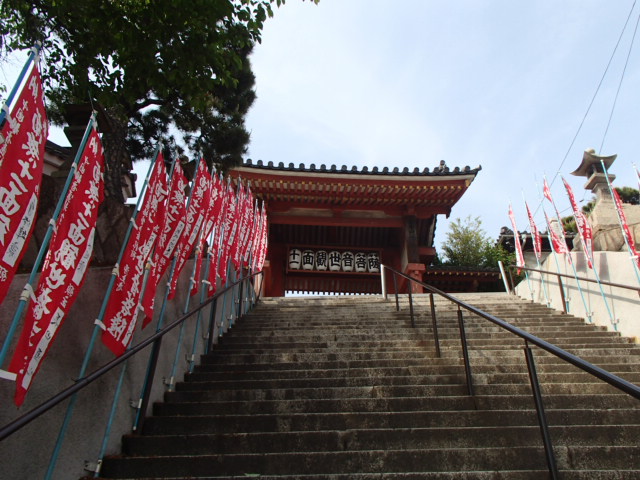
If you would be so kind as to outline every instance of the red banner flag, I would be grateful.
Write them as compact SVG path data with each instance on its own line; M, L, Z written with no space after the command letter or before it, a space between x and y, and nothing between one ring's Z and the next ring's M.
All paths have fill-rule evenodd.
M159 152L154 163L142 206L135 219L133 231L118 267L118 275L109 299L103 322L102 342L115 354L121 356L131 342L137 321L137 317L144 273L145 264L161 231L161 222L157 220L165 217L165 201L168 195L167 176L163 155Z
M254 271L260 271L263 267L267 252L268 232L268 221L263 201L260 217L260 227L257 238L257 245L253 267Z
M252 252L254 236L254 229L258 226L256 225L257 219L257 207L255 201L252 200L252 204L248 206L247 210L248 212L248 219L242 241L242 249L240 255L241 265L247 267L248 267L249 258Z
M269 244L269 221L267 217L267 212L265 208L263 202L262 207L262 231L260 239L260 248L258 256L258 262L256 266L256 270L261 270L264 265L264 262L267 257L267 253Z
M210 257L213 253L217 253L215 246L217 239L209 239L213 232L219 232L219 227L222 217L221 213L225 198L222 181L215 173L212 178L209 205L203 227L203 231L199 246L201 254L197 260L195 279L190 295L194 295L198 292L201 266L204 259L204 243L210 241L213 243L208 246L209 268L208 276L205 282L210 284L213 272L213 281L216 281L214 260ZM209 291L209 295L213 294Z
M562 179L569 197L577 227L582 243L582 248L587 261L588 268L593 268L592 253L592 230L583 212L579 209L572 190L570 186L563 177Z
M259 270L262 270L268 251L268 242L269 224L267 214L263 203L263 209L262 214L263 218L262 237L260 251L258 267Z
M556 231L552 226L551 222L545 212L545 217L549 234L551 239L554 250L559 254L566 254L570 263L571 259L568 248L565 241L563 241L564 234L562 232L562 226L558 223L555 224L560 228L560 232Z
M231 227L231 232L233 239L230 248L229 256L233 264L236 271L239 269L243 238L246 232L246 225L248 221L247 196L247 191L242 183L240 183L237 193L237 208L238 210L235 223Z
M535 255L538 260L542 259L541 258L541 238L540 233L536 225L530 210L527 203L525 202L526 209L531 229L533 245Z
M544 178L543 183L543 194L545 198L547 198L553 205L553 200L548 183L547 182L546 178Z
M229 200L227 193L227 187L219 176L215 181L216 189L216 198L214 216L215 216L214 233L212 243L209 247L209 269L207 281L208 287L208 296L212 296L215 292L217 287L218 269L218 263L224 236L223 230L226 216L227 207Z
M228 261L235 239L240 212L240 189L235 193L229 181L226 188L227 207L222 230L223 237L219 256L218 273L222 283L226 283L227 275L227 267Z
M35 64L11 112L7 117L1 131L0 160L0 252L0 303L4 299L21 260L34 227L43 168L44 151L48 130L48 124L44 104L41 80L38 68Z
M514 214L511 205L509 205L509 216L512 225L514 237L514 243L516 251L516 264L518 268L518 274L521 272L520 268L525 266L525 262L522 247L520 242L519 235L516 225Z
M184 230L186 217L185 192L187 181L180 164L176 163L173 174L162 230L154 251L152 265L148 275L146 287L141 303L141 307L144 313L142 328L146 327L152 320L155 303L155 295L159 281L166 271L170 263L176 246L179 242Z
M621 199L616 189L612 189L614 201L617 210L621 221L622 229L628 244L630 252L634 260L640 268L640 258L636 249L634 239L632 234L631 234L623 207Z
M252 271L256 271L257 262L257 258L259 255L260 246L262 234L263 222L263 213L262 209L258 209L256 201L256 208L255 219L252 234L251 250L249 255L250 257L250 267Z
M93 128L84 150L56 223L35 294L35 301L29 305L24 321L23 329L10 365L9 370L17 374L15 400L16 405L21 405L34 377L38 371L68 312L73 304L84 281L85 275L92 253L98 208L103 198L104 153L97 132Z
M191 296L197 294L201 281L201 269L205 254L204 249L205 244L208 240L215 225L216 221L215 210L220 206L215 203L219 201L219 194L217 182L218 178L215 174L210 179L209 190L207 198L207 205L203 207L204 217L197 249L199 253L196 257L196 262L194 276L194 281L191 290Z
M211 179L204 160L198 161L198 169L192 187L192 191L187 211L185 232L176 248L176 263L171 281L170 290L168 300L175 297L178 278L188 259L199 237L202 226L205 218L205 214L204 210L207 206L209 201Z

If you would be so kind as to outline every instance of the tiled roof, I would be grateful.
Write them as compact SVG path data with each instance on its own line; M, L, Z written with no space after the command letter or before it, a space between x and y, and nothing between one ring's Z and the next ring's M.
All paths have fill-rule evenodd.
M283 162L279 162L276 166L273 161L265 162L258 160L254 165L251 159L247 159L241 167L248 167L269 170L296 172L319 173L331 173L367 175L385 175L408 176L443 176L466 175L476 175L481 169L481 165L473 169L466 165L463 169L456 167L452 170L442 162L432 170L425 168L421 171L418 167L411 170L406 166L401 170L397 167L390 169L387 166L381 169L374 167L370 170L366 166L359 169L355 166L350 168L345 165L338 168L335 164L329 166L322 164L317 167L312 163L307 167L301 162L297 168L293 163L289 163L287 167Z

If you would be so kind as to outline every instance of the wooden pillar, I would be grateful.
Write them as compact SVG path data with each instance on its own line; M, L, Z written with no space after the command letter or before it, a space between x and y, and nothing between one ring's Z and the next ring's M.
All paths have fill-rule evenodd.
M265 286L265 296L270 297L281 297L285 295L285 277L284 279L287 256L284 245L272 244L269 250L269 266L268 279Z
M404 229L403 256L403 267L409 263L419 263L419 254L417 228L417 220L415 215L407 215L403 217Z
M420 262L417 228L417 220L415 215L407 215L403 217L404 228L403 263L402 271L407 275L421 282L423 274L426 270L425 265ZM411 282L412 293L424 293L424 289L419 285Z

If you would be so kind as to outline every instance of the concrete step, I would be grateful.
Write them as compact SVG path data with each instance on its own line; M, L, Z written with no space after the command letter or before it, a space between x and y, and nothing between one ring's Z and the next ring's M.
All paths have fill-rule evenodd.
M259 390L274 389L319 388L342 388L398 385L402 386L421 385L457 385L465 382L465 371L448 374L441 374L390 376L354 376L332 377L295 378L250 379L204 380L190 375L187 381L176 385L176 390L212 390L216 391L233 389L242 390L255 389ZM550 388L550 384L601 384L600 380L585 372L573 373L538 373L538 379L545 388ZM529 384L530 380L527 373L485 373L473 372L473 385L512 384ZM633 383L640 383L640 372L626 373L625 378Z
M362 368L386 368L438 366L463 366L461 352L456 355L444 356L440 358L434 356L425 360L424 358L406 359L332 360L304 361L284 361L276 363L254 363L250 364L227 362L217 362L208 356L202 358L202 363L197 367L197 371L215 372L252 372L294 370L305 370L312 371L316 368L320 370L330 370L339 369L350 370ZM488 356L474 355L472 364L472 368L480 368L493 367L495 372L510 366L525 366L525 360L522 352L512 351L508 356L502 352L498 362L493 358ZM552 369L558 366L562 368L577 369L556 357L536 350L535 360L537 368L544 372L546 368ZM614 357L615 365L618 370L625 369L629 371L640 368L640 356L634 355ZM581 357L595 365L605 368L612 363L612 358L605 355L594 355Z
M249 401L272 400L312 399L355 398L382 398L432 396L458 396L468 393L466 384L462 378L459 384L439 385L385 385L350 387L344 387L259 389L199 390L195 389L196 385L192 385L193 389L182 388L172 393L183 401L209 401L213 400L222 401L236 400ZM542 386L544 394L614 394L619 392L613 387L603 383L574 383L570 384L546 384ZM509 384L474 384L476 395L530 395L530 384L523 383L519 385Z
M488 395L471 397L467 395L430 397L347 398L271 400L247 401L238 400L218 401L199 398L187 398L180 393L168 392L165 402L154 404L154 416L165 416L194 415L200 416L226 414L242 414L246 415L263 414L345 412L382 412L431 411L484 410L533 410L533 398L530 391L519 395ZM637 401L628 395L619 393L590 395L586 394L545 394L543 401L547 409L636 409L640 408Z
M392 450L373 450L358 452L351 451L255 454L149 457L107 458L103 463L103 473L111 478L126 478L132 475L164 477L176 476L188 471L195 476L211 476L212 471L222 475L292 475L310 473L330 474L396 472L412 473L425 470L433 472L449 471L454 465L457 471L470 472L487 470L544 469L545 463L543 449L534 447L509 447L505 448L495 448ZM579 462L583 469L593 468L602 469L613 468L638 456L640 447L572 447L559 449L558 462L560 468Z
M534 410L484 410L376 412L275 413L271 414L236 415L226 414L199 416L193 415L152 417L146 420L143 434L147 436L160 435L185 435L223 433L296 432L307 432L333 430L341 431L357 429L397 429L430 428L455 429L495 427L538 426L538 421ZM547 417L550 426L605 426L618 427L620 435L628 435L620 432L629 425L635 426L640 425L640 411L621 409L547 409Z
M538 480L548 478L548 473L546 469L539 470L499 471L492 470L486 471L452 472L386 473L362 473L309 475L259 475L260 480L472 480ZM640 476L640 470L627 470L623 471L617 470L559 470L562 480L637 480ZM236 480L240 478L246 479L249 475L235 476L223 476L198 476L197 480ZM197 477L161 477L166 480L192 480ZM153 479L138 477L134 480L157 480L158 476Z
M447 301L435 302L442 356L436 357L428 295L415 295L417 329L410 326L407 295L400 299L402 310L396 313L394 301L385 302L378 296L351 298L265 299L257 310L232 327L211 354L201 357L201 364L153 407L154 416L147 419L142 434L124 437L124 456L105 458L102 473L106 478L211 478L245 478L317 480L430 480L535 480L549 477L521 341L487 320L464 312L475 396L468 395L458 329L457 308ZM640 402L538 348L533 350L561 480L624 480L640 478ZM503 294L465 296L483 309L632 382L640 383L640 348L619 334L585 324L582 320Z
M501 427L462 427L457 429L441 428L352 429L344 431L335 430L270 433L261 432L251 433L126 436L123 440L126 455L143 456L234 454L248 451L256 453L299 452L313 452L379 450L456 448L472 448L480 444L486 447L510 447L539 446L542 440L538 426ZM551 427L550 431L556 446L598 445L605 446L635 446L640 432L640 425L628 425L622 430L617 426L565 426Z
M378 377L401 376L411 376L464 374L464 367L460 361L450 365L396 366L353 368L318 368L314 370L307 368L302 368L287 370L254 370L249 367L235 372L231 370L211 371L202 366L195 369L194 373L185 375L185 381L248 380L322 378ZM509 364L496 366L490 365L473 365L473 374L520 373L527 373L526 365L522 362L518 364ZM560 373L580 375L588 375L569 364L551 364L543 363L537 366L537 374L550 373ZM633 374L638 373L638 366L630 364L607 364L606 370L617 375Z

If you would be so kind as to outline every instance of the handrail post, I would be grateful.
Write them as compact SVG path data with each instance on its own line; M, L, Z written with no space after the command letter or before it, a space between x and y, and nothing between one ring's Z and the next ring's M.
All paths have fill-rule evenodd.
M409 302L410 316L412 328L415 328L414 313L412 297L412 286L410 282L408 282L407 281Z
M468 348L466 336L462 311L459 304L457 313L463 353L468 394L471 396L474 396L474 390L471 369Z
M436 314L435 306L434 297L433 293L430 293L430 302L432 322L435 346L437 357L440 358L441 354L439 340L438 330Z
M216 297L211 304L210 317L208 328L208 338L206 343L206 347L205 354L210 353L213 347L214 336L215 334L215 329L217 313L217 302L218 298Z
M163 337L158 337L153 343L147 370L147 376L144 384L134 425L133 426L133 430L138 432L142 431L146 416L149 403L155 375L157 369L157 365L162 344Z
M549 470L552 480L558 480L558 472L552 444L542 398L541 392L534 361L533 353L526 340L524 348L529 376L534 398L538 420L543 440L546 459Z
M396 311L399 311L399 300L398 295L397 280L397 276L395 272L394 271L393 278L394 287L396 306Z
M381 264L380 267L381 286L381 290L383 298L386 302L387 298L386 284L385 273L385 268L384 264Z
M509 282L511 286L510 291L511 294L516 295L515 286L515 281L513 277L512 268L510 268L508 269L509 277Z
M567 307L562 279L559 275L557 278L559 286L560 295L562 303L564 314L568 313Z
M238 304L236 317L234 321L234 325L237 320L239 320L243 315L242 310L243 304L244 282L245 281L241 272L241 280L239 284Z

